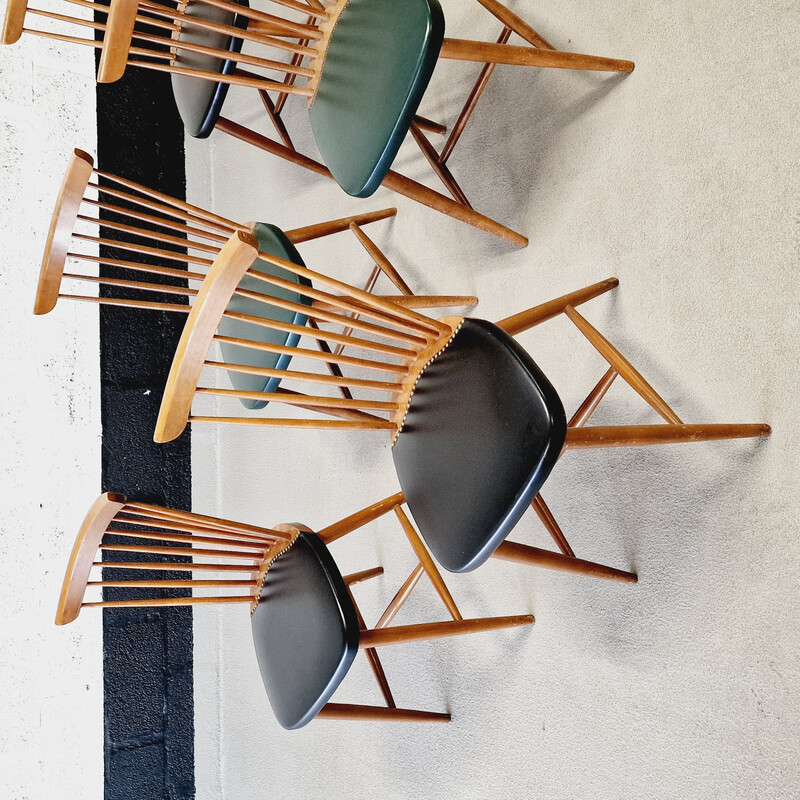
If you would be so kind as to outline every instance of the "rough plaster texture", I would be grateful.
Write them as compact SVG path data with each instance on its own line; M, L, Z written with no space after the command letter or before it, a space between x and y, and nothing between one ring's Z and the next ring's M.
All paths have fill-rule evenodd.
M256 667L246 611L231 607L195 611L196 748L198 797L386 798L785 798L797 795L798 769L797 456L798 315L797 6L786 1L643 4L578 0L541 9L526 0L510 3L551 41L567 49L635 59L638 68L630 77L499 68L451 164L475 206L529 234L532 244L521 251L382 191L367 202L346 198L329 183L217 133L207 142L187 141L188 196L234 218L271 220L285 227L396 203L400 216L369 230L418 292L477 293L480 315L491 320L613 274L622 287L585 307L586 316L614 341L687 421L770 421L773 439L569 455L556 469L543 492L579 555L639 572L638 586L623 586L492 562L474 574L447 578L464 615L535 612L535 628L385 650L384 664L400 705L452 712L450 727L315 722L297 733L282 732L271 716ZM320 527L397 489L384 435L197 428L193 431L194 509L267 524L296 519ZM335 545L334 553L347 570L383 564L387 575L355 590L371 623L414 563L396 523L386 520ZM563 319L520 337L573 409L604 370L603 362ZM475 68L449 64L437 72L421 113L452 124ZM370 267L357 244L342 234L325 248L305 246L304 254L344 276L366 275ZM450 34L493 36L498 27L477 5L445 0ZM615 385L596 422L658 421L631 391ZM365 664L358 660L338 694L343 702L380 702ZM225 115L268 131L254 95L232 90ZM446 617L429 587L425 586L397 622ZM285 117L301 148L311 148L302 102L290 101ZM512 538L548 547L546 534L530 512ZM427 175L421 154L406 146L397 165L411 176Z
M39 267L48 224L68 153L76 144L89 150L95 147L94 59L90 51L30 38L0 49L0 239L2 249L0 334L4 343L0 420L5 440L0 469L0 555L3 565L2 591L3 619L0 653L0 797L12 800L37 800L48 797L101 797L103 783L102 648L100 615L83 621L80 626L57 628L53 621L65 565L79 521L97 493L100 481L100 430L98 328L95 309L62 302L49 316L35 318L31 312Z

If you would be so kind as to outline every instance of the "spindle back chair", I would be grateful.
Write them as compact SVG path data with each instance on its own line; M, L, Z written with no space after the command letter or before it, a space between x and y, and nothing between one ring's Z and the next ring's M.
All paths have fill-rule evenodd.
M444 38L444 18L436 0L267 0L270 14L231 0L192 0L176 3L147 0L63 0L67 7L94 11L106 16L106 22L27 8L28 0L8 0L2 43L14 43L24 31L102 50L97 80L105 83L119 79L128 65L170 73L177 105L190 136L205 137L215 128L335 181L347 192L358 197L370 196L381 184L425 205L523 247L528 242L524 236L474 210L446 164L496 64L630 72L633 62L557 51L520 18L496 0L478 0L505 27L496 43ZM477 61L485 65L441 153L437 153L424 132L445 133L446 127L415 114L438 58ZM277 142L219 115L230 84L256 89L282 142ZM312 131L324 163L298 153L279 114L290 94L307 98ZM438 192L389 169L408 130L451 196ZM26 12L66 25L87 27L102 35L100 40L24 27ZM525 41L525 47L506 44L513 31Z
M386 276L402 294L397 300L411 306L474 305L478 299L466 296L415 296L393 265L360 227L396 214L392 208L303 227L285 232L265 224L241 224L120 177L95 169L91 156L77 149L70 159L52 217L33 312L40 315L52 310L60 297L128 308L153 309L187 315L210 265L233 231L256 231L262 248L303 264L294 244L350 230L376 264L365 285L366 292L373 291L380 276ZM315 323L305 309L296 308L307 300L290 288L280 288L252 279L234 292L229 311L273 316L298 328ZM297 334L284 332L261 343L283 347L285 351L245 351L229 343L224 344L225 355L255 367L272 368L289 362L285 350L297 342ZM341 376L336 360L344 345L330 348L324 340L317 340L319 359L325 362L334 379ZM95 263L113 271L112 275L65 272L66 261L82 263L82 268ZM64 291L64 283L100 284L101 296ZM262 389L268 382L240 373L235 377L241 388ZM227 322L226 333L235 338L248 328L239 322ZM252 295L272 292L277 305L268 306ZM274 275L292 283L298 280L292 273L273 269ZM85 250L97 247L104 248L100 255ZM341 385L343 397L351 397L347 386ZM95 235L97 225L105 235Z
M382 574L381 566L342 576L322 537L298 523L265 528L129 500L123 496L108 492L97 499L86 516L71 553L57 609L56 625L71 623L84 607L154 607L232 603L249 605L256 656L270 703L281 726L290 729L302 727L315 717L337 719L367 719L414 722L448 722L450 714L397 708L375 647L533 624L532 615L464 619L458 614L451 621L387 627L400 607L394 600L374 629L368 629L349 587ZM360 649L364 650L384 698L386 707L328 703ZM104 599L90 599L101 590Z
M578 312L575 307L617 287L618 280L611 278L516 314L497 323L454 317L431 320L299 266L259 254L252 237L238 231L222 249L193 308L179 344L162 401L154 439L163 443L179 436L188 421L308 428L387 430L391 436L393 458L404 497L427 544L440 564L454 573L475 569L493 554L514 560L599 575L597 567L526 550L524 545L502 543L531 504L567 558L575 556L539 491L562 454L569 449L643 445L768 436L771 428L764 424L684 424L629 361ZM355 379L348 385L368 396L344 402L338 398L250 394L251 399L285 403L301 410L346 418L323 419L235 416L214 409L216 415L192 415L192 403L196 395L239 396L238 390L200 385L204 369L222 366L207 356L227 307L228 297L258 257L339 293L316 292L313 299L332 312L326 321L343 326L345 319L336 320L336 309L369 308L370 323L343 341L370 352L370 358L349 360L348 367L391 373L384 381ZM611 366L568 422L558 394L535 363L512 337L564 313ZM664 419L667 425L585 426L618 375ZM313 376L285 371L280 379L313 380ZM373 400L375 391L386 394L390 399ZM329 333L332 341L341 341L340 334Z

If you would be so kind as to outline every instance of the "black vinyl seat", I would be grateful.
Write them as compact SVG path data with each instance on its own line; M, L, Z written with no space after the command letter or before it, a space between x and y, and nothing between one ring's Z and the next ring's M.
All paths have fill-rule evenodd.
M506 537L534 499L555 464L565 441L567 425L564 409L556 391L532 359L512 337L496 325L483 320L466 318L448 346L424 369L414 389L404 423L393 447L393 457L400 484L417 526L437 561L451 572L467 572L480 566Z
M286 729L296 729L309 723L324 706L347 673L358 651L360 633L356 610L344 580L326 546L316 534L301 532L291 547L277 557L267 572L257 606L251 617L253 637L258 663L271 706L279 723Z

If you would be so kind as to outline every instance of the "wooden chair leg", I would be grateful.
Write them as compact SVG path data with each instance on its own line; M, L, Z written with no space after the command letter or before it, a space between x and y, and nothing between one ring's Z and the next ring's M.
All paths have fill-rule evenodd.
M597 563L558 553L518 543L505 541L500 544L493 554L495 558L566 572L618 581L635 583L638 579L636 574L620 570Z
M435 173L456 201L467 207L472 208L467 197L443 160L417 124L413 123L410 127L410 132Z
M618 278L610 278L579 290L559 297L503 319L496 323L501 328L513 336L564 313L567 307L579 305L599 296L615 288L619 283Z
M397 212L397 208L386 208L378 211L355 215L286 231L287 238L295 244L323 237L348 230L350 225L354 223L361 226L395 216Z
M497 0L478 0L479 3L511 30L535 47L553 50L555 48L519 17L503 5Z
M634 63L629 61L547 49L477 41L445 38L439 54L440 58L487 63L496 63L522 66L630 73L634 68Z
M377 567L353 573L343 576L343 580L348 587L384 574L384 567Z
M575 555L564 534L541 495L537 494L532 503L532 507L543 524L551 535L556 544L564 555L572 557Z
M770 436L771 428L766 424L659 424L655 425L612 426L596 426L567 429L566 448L573 449L636 446L758 437Z
M361 245L373 260L377 266L389 279L403 295L414 295L412 290L389 260L376 244L367 236L361 228L358 223L354 222L350 224L349 228Z
M455 621L463 619L451 594L434 562L401 506L397 505L394 509L396 515L423 568L439 596Z
M493 62L484 65L467 99L439 156L440 164L445 165L452 153L484 90L496 66ZM506 44L512 32L511 28L505 26L496 42L500 44Z
M480 300L475 296L450 296L410 295L408 296L379 296L383 299L390 300L406 308L418 309L425 308L440 308L470 306L476 306Z
M375 626L375 629L386 628L395 617L419 581L424 572L422 564L418 564L400 588Z
M595 386L574 414L568 423L568 427L581 427L586 424L605 395L619 373L611 366Z
M564 312L595 348L633 389L660 415L668 422L672 424L682 424L682 421L646 380L602 334L571 306L567 306Z
M364 650L370 665L370 667L377 682L387 707L396 708L396 703L393 697L386 675L379 657L377 653L374 649L368 648ZM350 595L357 617L359 626L361 630L366 629L366 623L351 591Z
M396 172L390 171L385 178L382 185L396 192L431 208L521 247L527 246L529 239L486 216L466 207L452 199ZM256 147L320 175L333 179L329 170L322 164L256 132L225 118L219 117L216 128Z
M327 703L317 715L315 719L373 721L390 722L434 722L445 723L450 721L451 717L449 713L430 712L406 709L362 705L331 703Z
M534 624L534 616L529 614L525 615L464 619L433 623L426 623L361 631L360 648L369 648L432 639L476 633L493 630Z
M316 532L325 544L329 544L347 534L362 527L368 523L391 511L395 506L404 502L405 498L401 491L359 511L327 527Z

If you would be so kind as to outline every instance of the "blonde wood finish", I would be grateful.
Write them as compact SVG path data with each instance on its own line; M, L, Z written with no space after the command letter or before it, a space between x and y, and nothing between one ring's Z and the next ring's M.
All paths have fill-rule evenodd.
M58 604L55 621L57 625L63 625L72 621L78 616L84 592L94 561L95 553L108 525L117 513L124 507L126 500L125 496L107 493L98 498L88 512L81 527L72 550L66 571Z
M768 437L771 432L770 426L765 424L658 424L660 425L595 426L567 429L566 448L573 449L637 446L758 437Z
M533 615L505 616L455 620L445 622L427 623L412 625L398 626L362 631L359 644L361 649L418 641L477 633L505 628L532 625L535 621Z
M98 83L110 83L119 80L124 73L127 63L139 7L138 0L113 0L110 5L97 75Z
M238 230L223 247L218 258L211 267L207 278L200 290L183 331L167 381L154 435L155 442L171 441L183 431L190 413L192 401L209 347L220 319L237 285L258 254L256 239L251 235Z
M638 580L636 574L620 570L600 564L576 558L572 555L566 555L514 542L503 541L492 555L496 558L549 569L616 581L634 583Z
M450 714L388 707L346 704L332 703L327 703L314 719L371 721L386 722L431 722L448 723L451 718Z
M47 313L55 307L65 263L74 226L77 219L82 197L91 177L93 166L93 159L86 152L76 149L70 159L59 193L47 237L34 306L34 314L38 315Z
M509 334L515 336L528 329L551 319L564 312L568 306L574 307L597 297L617 287L619 283L618 278L610 278L579 290L569 293L521 312L505 318L495 323Z
M402 366L385 362L381 362L350 356L336 355L295 347L289 347L281 345L274 345L258 342L254 342L236 337L230 337L217 334L213 337L215 341L227 343L267 352L290 355L296 358L303 358L334 363L344 366L352 366L357 368L373 370L385 373L399 374L404 371Z
M12 44L18 41L23 31L24 21L27 10L27 0L7 0L2 31L0 38L1 44Z
M630 61L552 50L467 40L444 38L439 58L523 66L631 73L635 65Z
M387 430L392 431L396 428L391 421L376 420L356 421L330 419L301 419L279 418L243 417L228 417L190 416L187 421L192 422L224 424L265 426L272 427L341 430Z

